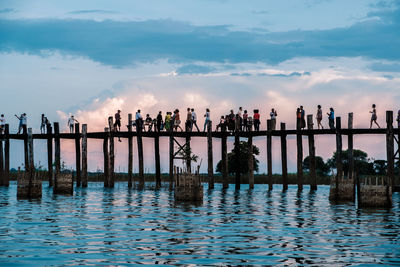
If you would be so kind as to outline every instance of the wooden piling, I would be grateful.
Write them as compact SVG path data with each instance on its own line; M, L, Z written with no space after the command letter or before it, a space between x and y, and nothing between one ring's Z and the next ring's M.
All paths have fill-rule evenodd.
M272 133L271 135L272 127L272 122L271 120L267 120L267 163L268 181L268 189L271 190L273 189L273 183L272 178L273 180L272 173Z
M55 167L54 184L54 188L57 188L58 177L59 177L61 170L61 158L60 141L59 122L54 122L54 133L55 133L54 137L55 155Z
M336 117L336 166L337 172L335 180L335 200L339 200L340 196L339 195L339 184L343 177L342 174L343 174L342 159L342 145L341 124L341 117Z
M282 134L281 137L281 151L282 171L282 175L283 191L286 191L288 188L288 181L287 162L287 138L286 134ZM286 130L286 126L285 123L281 123L280 129L282 130L280 131L284 131Z
M213 142L212 135L212 123L210 120L208 124L207 135L207 141L208 159L208 173L209 189L213 189L214 187L214 178L213 167L214 169L213 162L213 147L212 140Z
M191 153L189 153L191 150L191 138L188 132L187 132L185 137L186 139L186 148L185 148L186 150L189 154L186 160L186 171L187 173L191 173Z
M235 132L235 141L234 145L235 157L235 188L236 190L240 190L241 183L240 164L240 142L239 133L237 129Z
M76 165L76 185L77 187L81 186L81 154L80 147L81 149L80 138L81 140L80 131L80 125L81 124L77 123L75 125L75 147Z
M349 179L353 179L354 171L354 158L353 139L353 135L350 130L348 136L348 162L349 168L348 177ZM353 113L349 113L348 116L348 129L353 129Z
M310 181L310 190L317 190L317 184L316 165L315 144L314 134L310 134L308 135L309 153L309 161ZM307 115L307 126L308 130L312 130L313 128L313 115Z
M154 142L155 148L154 146L155 156L155 162L156 180L156 186L157 188L161 187L161 173L160 160L159 143L159 136L158 131L154 138Z
M109 134L110 132L109 139L109 181L108 185L111 189L112 188L114 187L115 167L115 161L114 142L114 133L115 131L113 123L113 118L111 115L108 119L109 129Z
M133 172L133 140L131 135L129 133L128 140L128 188L131 188L132 186ZM128 114L128 132L131 133L132 131L132 113Z
M395 187L394 170L394 143L393 122L393 111L386 111L386 121L387 125L386 136L386 141L387 161L387 184L393 188Z
M296 129L297 149L297 174L298 190L302 190L303 188L303 169L302 165L303 161L303 147L302 142L301 123L302 125L301 119L298 118L297 121Z
M169 189L171 190L173 189L174 173L174 142L173 131L170 131L169 142Z
M52 129L51 124L47 124L46 126L47 132L47 157L48 173L48 177L49 187L52 187L53 185L53 146Z
M4 152L4 169L3 186L9 186L9 180L10 162L10 148L9 129L9 124L6 124L5 127L4 131L5 135Z
M28 137L25 130L23 131L24 151L24 160L25 168L25 172L28 172L29 170L29 165L28 148Z
M145 179L144 178L144 167L143 150L142 131L138 131L137 134L137 142L138 154L139 172L139 186L142 187L144 186Z
M223 134L221 140L221 149L222 177L223 188L227 188L229 187L228 176L228 166L227 147L227 142L226 127L223 126L222 129Z
M248 142L248 165L249 173L248 171L249 188L252 189L254 188L254 170L253 153L253 139L252 132L249 133Z
M86 188L88 185L88 178L87 159L87 126L88 125L84 124L82 126L82 187Z
M4 174L4 156L3 141L4 140L0 139L0 186L4 185L3 184Z
M104 127L104 132L107 134L103 140L103 155L104 161L103 159L104 167L104 187L108 188L111 182L110 179L110 168L109 163L110 165L110 161L109 156L110 158L109 151L109 140L111 137L111 132L110 132L108 127Z

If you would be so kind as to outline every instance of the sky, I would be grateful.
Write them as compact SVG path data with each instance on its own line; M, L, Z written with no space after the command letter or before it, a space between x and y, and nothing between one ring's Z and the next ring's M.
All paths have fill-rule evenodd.
M45 113L51 122L58 121L66 132L67 116L74 114L80 123L87 123L89 131L101 131L107 124L107 118L121 108L124 126L128 115L139 109L151 116L178 108L183 111L188 107L195 108L202 124L202 116L206 108L210 108L212 120L217 123L219 117L240 106L250 111L258 107L261 111L262 129L271 107L278 110L278 122L286 122L288 128L294 128L296 107L303 104L307 114L316 114L316 105L321 104L325 113L332 106L346 126L348 112L354 112L354 127L365 128L369 126L371 104L376 103L379 123L385 126L385 110L397 111L400 107L400 2L388 0L318 0L242 1L226 0L70 1L38 1L1 0L0 6L0 88L2 101L0 112L4 113L12 131L16 131L18 122L13 115L27 112L28 124L35 132L39 131L41 114ZM373 158L385 158L384 137L355 137L355 146L364 150ZM89 170L103 169L101 144L89 140ZM334 137L317 137L317 154L326 159L332 156L335 146ZM125 141L117 145L116 170L127 171L127 145ZM72 142L62 141L62 157L69 168L74 168L74 148ZM20 166L24 162L21 142L13 141L11 151L12 167ZM154 170L153 149L152 140L145 140L145 168L150 172ZM206 140L193 139L194 152L206 163ZM260 173L266 172L265 139L259 137L254 143L261 148ZM37 141L35 160L37 164L46 165L45 145ZM275 139L273 150L274 172L280 172L279 142ZM295 142L289 139L289 171L295 171ZM168 144L165 140L161 146L162 168L166 173L168 166ZM220 157L219 140L214 140L215 165ZM137 171L137 157L133 165ZM308 152L305 139L305 157ZM322 123L327 126L326 115Z

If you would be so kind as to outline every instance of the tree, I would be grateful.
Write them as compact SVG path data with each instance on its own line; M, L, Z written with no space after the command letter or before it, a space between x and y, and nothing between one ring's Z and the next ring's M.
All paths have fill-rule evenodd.
M379 175L385 175L387 172L387 161L385 160L375 160L373 163L375 173Z
M228 157L228 173L230 174L234 174L238 168L239 172L242 174L247 174L249 170L248 165L248 156L249 150L248 143L245 141L240 141L239 146L239 162L238 167L235 161L235 149L234 149L227 155ZM259 168L259 160L257 160L255 156L259 155L259 148L254 145L252 147L253 161L253 165L254 171L258 172ZM219 161L216 167L216 172L222 173L222 161Z
M315 157L316 163L316 171L318 175L320 175L324 176L328 174L330 170L330 168L324 161L322 157L318 156ZM310 157L308 156L304 159L303 164L303 168L305 171L309 171L310 169Z
M367 153L361 150L354 149L353 151L353 155L355 170L358 170L359 174L362 175L366 175L375 174L374 165L368 157ZM348 174L349 168L349 164L348 151L346 150L341 153L343 167L343 171L347 174ZM332 169L336 168L336 164L337 152L334 152L333 157L327 160L327 165Z

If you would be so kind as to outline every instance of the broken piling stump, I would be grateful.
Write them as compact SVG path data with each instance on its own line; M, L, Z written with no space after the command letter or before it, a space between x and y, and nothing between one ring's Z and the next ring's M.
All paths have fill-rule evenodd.
M181 169L180 172L178 168L174 167L175 173L175 200L180 201L203 201L203 186L201 183L200 176L198 172L194 174L190 173L183 173Z

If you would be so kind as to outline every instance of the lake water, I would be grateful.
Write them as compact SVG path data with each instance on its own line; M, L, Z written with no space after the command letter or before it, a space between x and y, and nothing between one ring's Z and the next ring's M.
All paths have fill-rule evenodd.
M354 265L371 264L400 265L400 197L398 193L393 194L393 209L375 210L359 209L352 203L335 205L328 202L329 186L319 186L317 193L310 193L307 187L298 195L296 186L290 186L286 193L281 193L281 186L275 185L274 190L269 193L266 185L258 185L250 192L245 184L240 191L235 191L233 184L225 193L217 183L215 190L208 191L205 184L203 205L175 204L173 194L166 189L154 190L128 190L126 183L116 183L115 189L104 189L102 183L90 183L87 189L76 188L73 196L55 196L44 183L42 199L38 201L16 200L16 183L12 182L9 188L0 188L0 266L51 265L100 265L159 264L235 265L239 264L260 265Z

